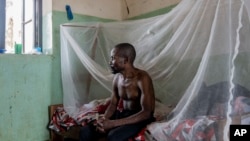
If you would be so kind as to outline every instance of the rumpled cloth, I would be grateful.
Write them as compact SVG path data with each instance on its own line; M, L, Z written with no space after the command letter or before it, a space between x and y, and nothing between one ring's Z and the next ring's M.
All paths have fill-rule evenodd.
M68 130L69 130L70 127L75 126L79 126L77 125L83 126L90 123L95 122L102 113L103 115L110 102L110 100L108 99L103 99L101 100L94 100L88 103L83 105L79 110L79 111L76 115L72 116L69 116L69 115L61 105L61 107L57 107L55 111L52 116L52 118L49 124L48 128L57 132L64 132Z
M147 129L156 140L179 141L216 141L215 130L215 121L205 116L197 119L188 119L177 122L171 121L173 122L156 122L149 125L148 125Z
M78 113L72 117L64 110L63 106L57 108L53 114L52 118L49 124L48 128L55 131L59 133L63 133L68 131L72 126L83 126L87 124L91 124L97 120L100 115L104 114L107 108L110 103L110 100L108 99L104 99L100 100L95 100L83 105L80 109ZM146 140L144 134L146 130L146 127L140 131L137 135L129 140L130 141L144 141ZM117 108L117 110L122 111L123 109L123 101L121 100L120 99Z

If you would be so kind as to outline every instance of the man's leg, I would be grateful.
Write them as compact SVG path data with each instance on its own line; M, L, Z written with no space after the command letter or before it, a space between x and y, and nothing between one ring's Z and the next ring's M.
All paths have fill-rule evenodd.
M96 133L95 127L92 125L86 125L82 127L81 127L80 131L79 135L80 133L80 141L93 141L97 140L100 136L98 133L97 131Z
M145 127L146 127L146 125L141 123L137 124L134 124L121 126L113 129L109 132L107 137L108 139L108 141L129 141L127 140L135 136Z

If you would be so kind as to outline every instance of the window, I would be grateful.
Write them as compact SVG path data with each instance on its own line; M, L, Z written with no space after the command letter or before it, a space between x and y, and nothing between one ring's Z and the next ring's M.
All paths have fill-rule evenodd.
M0 49L4 49L5 47L5 37L4 39L5 35L5 7L6 3L5 5L5 0L0 0Z
M0 49L2 45L3 43L4 47L8 53L14 53L15 51L14 47L16 43L21 44L22 44L22 52L26 54L34 52L34 49L38 47L42 48L42 0L0 0L0 5L5 5L5 6L4 10L0 11L0 13L1 13L5 14L0 16L4 19L0 19L0 21L5 21L0 26L1 31L0 29L1 34L0 37L3 36L2 30L4 29L4 43L1 40L1 44Z

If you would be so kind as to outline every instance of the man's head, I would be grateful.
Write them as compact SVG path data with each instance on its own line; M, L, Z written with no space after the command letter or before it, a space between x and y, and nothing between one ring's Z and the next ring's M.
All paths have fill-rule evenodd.
M135 61L136 53L134 46L128 43L119 43L121 44L117 44L112 50L111 53L111 57L110 64L113 74L121 72L124 68L125 64L133 65L134 59Z

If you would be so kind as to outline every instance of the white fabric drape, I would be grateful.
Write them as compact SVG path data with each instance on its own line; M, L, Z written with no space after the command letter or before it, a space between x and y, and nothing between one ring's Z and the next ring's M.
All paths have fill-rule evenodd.
M61 56L62 76L64 99L64 107L70 115L74 115L82 104L94 99L98 99L108 97L111 91L112 77L108 64L110 51L117 43L127 42L132 44L136 47L137 54L135 65L139 68L146 70L151 76L153 80L157 99L166 104L177 104L170 121L177 121L186 118L208 115L218 113L214 111L216 105L222 105L221 109L225 111L222 115L227 121L224 132L228 132L230 121L230 116L233 112L233 102L237 96L248 96L247 91L243 93L241 89L250 90L250 67L249 63L250 57L250 2L246 0L182 0L173 10L166 14L150 18L139 20L117 22L101 23L78 23L62 24L60 30L61 36ZM223 140L227 140L226 134Z

